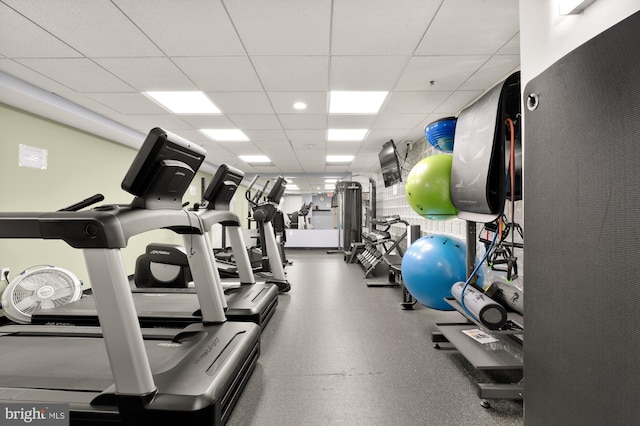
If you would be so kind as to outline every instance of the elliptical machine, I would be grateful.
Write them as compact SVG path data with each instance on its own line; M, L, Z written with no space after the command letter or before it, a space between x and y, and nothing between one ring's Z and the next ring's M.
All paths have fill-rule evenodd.
M288 292L291 287L286 277L284 270L283 256L280 252L281 248L275 238L275 233L272 222L278 211L278 206L284 193L286 182L285 178L281 176L278 177L267 195L262 199L263 195L267 190L269 184L269 180L261 190L256 190L252 195L252 189L260 175L255 175L245 192L245 197L251 207L253 220L256 221L261 242L260 248L262 252L262 256L268 258L269 273L266 279L266 283L276 284L280 292Z

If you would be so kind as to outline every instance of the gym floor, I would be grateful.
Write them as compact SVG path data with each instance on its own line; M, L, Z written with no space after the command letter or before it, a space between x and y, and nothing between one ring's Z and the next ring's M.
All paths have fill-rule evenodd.
M497 380L476 370L455 349L434 349L430 338L435 322L463 320L458 313L432 310L417 304L413 310L401 310L402 293L398 287L367 287L366 282L385 278L365 279L361 266L344 262L343 254L328 254L326 250L286 250L287 258L294 263L285 269L292 288L290 292L280 295L277 310L263 331L261 341L261 354L256 368L229 419L227 425L397 425L523 425L523 401L491 400L491 408L482 408L477 393L477 383Z

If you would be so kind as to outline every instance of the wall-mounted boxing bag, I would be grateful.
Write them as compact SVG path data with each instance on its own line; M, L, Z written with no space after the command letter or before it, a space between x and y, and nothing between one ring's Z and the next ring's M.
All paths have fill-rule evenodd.
M454 140L450 192L452 204L459 210L458 218L471 221L487 223L496 219L503 211L506 192L506 174L508 162L505 152L508 136L505 122L508 117L517 121L520 111L520 75L518 71L493 88L473 104L462 111L457 118ZM521 139L517 136L518 144Z

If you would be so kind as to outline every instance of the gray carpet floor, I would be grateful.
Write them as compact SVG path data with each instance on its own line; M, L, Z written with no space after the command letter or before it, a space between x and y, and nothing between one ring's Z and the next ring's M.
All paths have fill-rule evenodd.
M418 305L412 310L401 310L402 293L398 287L367 288L362 267L344 262L342 254L328 254L326 250L287 250L287 258L294 263L286 268L287 276L292 286L291 292L280 295L277 310L262 332L261 353L258 364L229 419L228 425L369 425L523 425L523 401L492 400L490 409L481 407L477 392L477 383L501 379L478 371L454 349L435 349L430 338L436 322L463 320L459 313L437 311Z

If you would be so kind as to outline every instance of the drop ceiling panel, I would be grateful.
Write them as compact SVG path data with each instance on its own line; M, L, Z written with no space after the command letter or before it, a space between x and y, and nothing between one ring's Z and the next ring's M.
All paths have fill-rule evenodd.
M254 143L250 142L218 142L219 145L229 152L235 155L258 155L263 153Z
M406 140L406 136L410 131L403 129L388 129L384 130L374 130L370 131L368 136L362 148L365 149L373 149L373 147L377 147L377 151L381 149L383 144L391 139L395 141L397 145L402 144Z
M326 130L303 130L289 129L284 131L287 136L292 143L326 143L327 134Z
M328 71L329 61L328 56L259 56L251 58L260 79L266 91L326 91L328 88Z
M419 124L424 118L426 114L412 114L409 113L405 114L381 114L377 116L372 129L389 129L412 128Z
M326 92L274 92L272 91L267 93L270 100L276 113L281 114L325 114L327 111L328 97ZM307 106L307 108L303 110L297 110L292 106L297 102L304 102Z
M187 3L173 0L115 0L116 5L126 13L144 33L150 37L167 56L202 56L225 55L241 55L246 54L221 2L206 0L191 0Z
M225 114L272 114L273 110L268 98L264 92L208 92L207 95L216 106Z
M146 134L151 129L155 127L161 127L167 130L179 130L190 129L190 127L176 116L168 114L160 115L121 115L106 116L125 125Z
M182 71L191 80L203 91L230 92L262 91L262 86L248 57L244 56L226 56L224 57L178 57L171 59Z
M87 56L104 57L153 56L159 56L163 54L143 32L138 28L113 4L109 1L101 0L86 1L82 0L70 0L60 1L38 0L30 1L8 0L4 2L73 48Z
M424 127L419 127L414 129L410 132L405 135L404 140L414 142L425 139Z
M221 164L226 164L242 169L244 163L234 154L223 148L216 146L211 146L211 144L215 144L215 142L211 141L210 142L206 142L202 145L207 151L206 160L209 162L219 166ZM242 171L246 171L246 169Z
M89 97L83 94L73 91L69 89L65 89L64 91L57 93L62 97L70 101L87 109L102 115L116 115L117 111L100 102Z
M191 126L196 129L209 129L207 128L223 129L234 128L235 126L232 122L227 116L220 114L204 114L200 115L180 115L181 120L185 122Z
M184 73L167 58L159 57L152 57L150 58L98 58L95 60L98 64L111 73L134 88L139 91L168 90L198 90L192 81L187 78Z
M352 164L348 163L344 165L326 165L324 171L327 173L343 173L348 172L351 165Z
M168 111L163 108L142 94L135 92L123 92L119 93L85 93L88 97L122 114L164 114L169 115Z
M104 92L126 92L133 91L133 88L108 72L95 63L88 59L82 58L64 58L60 59L21 59L17 61L22 64L41 74L45 75L63 85L79 92L93 92L97 89Z
M360 142L327 142L326 150L328 155L355 155L359 150L362 143Z
M442 1L438 0L377 0L365 1L335 0L333 9L332 48L332 55L408 55L412 54L429 25Z
M489 87L505 78L517 68L519 67L519 55L495 55L461 86L460 90L483 90L483 88Z
M432 112L436 114L447 115L456 115L467 105L473 100L477 98L483 91L464 91L460 90L452 93L448 98Z
M331 60L330 83L330 90L352 90L375 91L389 91L393 89L409 60L409 56L332 56Z
M376 119L376 115L352 115L328 115L328 127L338 129L368 129L372 127Z
M254 142L269 141L287 141L288 139L286 133L281 129L247 129L243 132Z
M234 126L243 129L281 129L282 127L276 115L274 114L228 114L228 118L236 125Z
M298 151L299 150L321 150L325 153L327 142L322 140L307 141L301 140L291 140L290 143L294 150ZM316 161L320 160L316 156Z
M76 92L69 88L28 67L12 60L8 59L0 59L0 70L1 70L13 76L18 76L22 80L48 92L59 94L62 96L63 93Z
M325 171L325 164L326 152L324 149L320 150L302 149L295 149L295 153L301 166L305 173L321 173Z
M430 113L438 107L445 99L451 95L451 91L417 91L413 92L393 92L390 96L382 110L381 113L386 114L411 113Z
M496 54L503 55L520 55L520 42L519 31L515 36L500 49Z
M327 125L327 114L279 114L279 118L283 128L286 129L326 129Z
M0 43L0 53L8 57L24 58L31 57L38 57L42 58L51 57L81 57L81 54L54 36L33 23L16 12L4 4L0 4Z
M248 0L246 1L226 1L225 5L231 17L245 47L250 55L329 55L330 18L331 14L331 0L302 1L296 0L273 0L266 2L262 0Z
M467 56L429 56L413 57L404 71L395 88L396 91L433 90L456 90L491 57L488 55L469 55Z
M513 38L519 32L518 7L518 2L510 0L474 1L470 2L466 0L448 0L443 2L436 19L430 26L425 36L416 50L415 55L449 55L453 52L459 55L494 54Z

